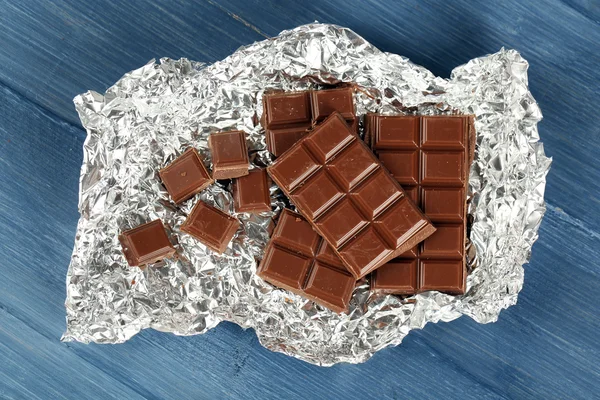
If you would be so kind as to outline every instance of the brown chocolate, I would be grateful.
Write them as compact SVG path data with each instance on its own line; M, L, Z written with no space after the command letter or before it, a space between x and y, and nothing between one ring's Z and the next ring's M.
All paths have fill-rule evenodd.
M159 171L159 175L169 194L175 203L180 203L190 198L204 189L213 182L198 153L193 147L187 150L169 165Z
M247 175L249 167L248 151L244 131L229 131L210 134L208 140L208 144L212 154L213 168L213 179L229 179Z
M130 266L140 266L157 262L165 258L173 256L176 251L166 235L165 229L161 220L154 220L154 221L141 225L133 229L122 232L118 238L122 246L123 252L127 261Z
M353 89L349 87L342 88L296 92L277 92L265 94L263 98L263 113L262 124L266 130L267 149L275 156L280 156L295 143L309 132L314 124L323 120L334 112L339 112L351 126L356 127L357 120L355 115L353 97Z
M257 213L271 210L271 206L269 190L269 181L266 169L257 168L250 171L249 174L243 177L236 178L233 183L233 189L234 207L236 212L244 212Z
M426 117L404 116L382 116L373 114L366 117L367 133L372 147L383 164L398 181L436 226L437 231L422 243L375 271L371 281L371 289L377 292L409 295L425 291L435 290L452 294L464 294L466 283L465 244L466 236L466 196L468 188L468 172L473 150L473 122L471 116L436 116Z
M274 129L302 125L310 125L312 120L311 115L310 96L308 91L300 92L276 92L264 95L263 100L263 124L266 129Z
M350 87L339 88L326 90L312 90L310 93L311 98L312 114L313 120L317 122L321 122L333 113L338 111L344 119L351 125L355 118L355 114L353 96L353 89Z
M347 270L328 244L314 231L309 223L300 215L284 208L270 241L265 250L265 255L256 273L266 281L278 287L284 288L309 299L338 313L346 311L355 285L355 279Z
M207 204L202 201L198 201L187 218L181 226L181 231L189 234L213 250L219 253L223 253L240 225L239 221L235 218L214 207Z
M270 176L310 222L314 228L331 246L354 277L358 279L411 248L432 234L435 230L427 218L404 193L401 187L389 174L365 144L348 126L340 114L336 112L319 125L274 162L267 170Z

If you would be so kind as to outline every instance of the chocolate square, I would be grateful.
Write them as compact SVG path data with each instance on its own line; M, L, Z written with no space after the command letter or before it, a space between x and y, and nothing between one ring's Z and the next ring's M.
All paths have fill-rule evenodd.
M201 158L196 149L192 148L187 150L166 167L159 171L159 175L173 201L177 204L187 200L213 183L213 181L205 167Z
M130 266L140 266L157 262L165 258L171 257L176 251L166 235L165 229L161 220L155 220L139 226L133 229L122 232L118 238L122 246L123 252L127 261Z
M244 131L229 131L210 134L208 140L208 144L212 154L213 170L213 179L228 179L248 175L249 165L248 152L245 135Z
M204 244L211 249L219 253L223 253L236 232L240 225L239 221L235 218L214 207L207 204L202 201L198 201L187 218L181 226L181 231L189 234Z
M234 179L233 188L234 207L236 212L242 212L257 213L271 210L271 204L269 190L269 181L267 173L265 169L256 168L250 171L248 175Z

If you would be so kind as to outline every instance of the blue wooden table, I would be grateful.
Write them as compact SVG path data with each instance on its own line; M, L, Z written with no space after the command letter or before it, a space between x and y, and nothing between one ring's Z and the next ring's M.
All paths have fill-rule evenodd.
M598 398L600 391L600 122L599 118L600 76L600 3L594 0L480 1L432 1L326 0L310 2L265 0L144 1L0 0L0 399L209 398L543 398ZM77 220L78 181L84 134L72 104L72 97L89 89L102 92L123 74L155 57L165 56L211 62L222 59L238 47L314 20L347 26L383 50L401 54L443 76L471 58L497 51L501 46L518 49L530 63L530 87L546 118L538 125L547 154L554 158L546 189L548 208L531 261L525 269L525 284L517 305L503 312L496 324L480 325L465 317L412 332L399 347L384 349L365 364L321 368L261 348L254 334L226 322L202 336L182 337L146 330L123 345L85 345L58 341L65 328L65 281Z

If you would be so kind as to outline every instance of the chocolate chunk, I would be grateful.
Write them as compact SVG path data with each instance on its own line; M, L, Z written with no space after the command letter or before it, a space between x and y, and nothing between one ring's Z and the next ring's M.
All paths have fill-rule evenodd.
M313 120L318 122L322 121L335 112L339 112L346 121L351 125L350 121L355 120L355 115L353 97L353 91L351 87L345 87L343 88L325 90L315 90L311 91L311 103Z
M211 249L219 253L223 253L240 225L239 221L235 218L214 207L211 206L199 200L185 221L181 226L181 231L190 234Z
M248 151L244 131L230 131L211 134L208 139L208 144L212 154L213 168L213 179L228 179L247 175L249 167Z
M259 276L273 285L286 289L309 299L338 313L346 311L355 285L355 280L328 244L314 231L309 223L300 215L284 208L270 241L265 250L265 255L256 272Z
M122 246L123 252L127 261L130 266L140 266L157 262L165 258L173 256L176 251L166 235L165 229L161 220L154 220L154 221L141 225L133 229L122 232L118 238Z
M213 182L198 153L193 147L187 150L169 165L159 171L159 175L169 194L175 203L180 203L190 198L204 189Z
M271 210L271 206L269 190L268 176L266 170L257 168L250 171L248 175L234 179L233 186L234 207L236 212L244 212L257 213Z
M263 100L264 108L264 127L270 129L283 128L300 125L311 125L311 113L309 91L303 92L290 92L286 93L280 92L265 95Z
M472 117L466 116L438 116L426 117L404 116L383 116L371 114L366 117L367 136L373 149L383 164L398 181L436 226L436 232L419 245L374 272L371 281L371 287L375 292L408 295L430 290L435 290L452 294L464 294L466 285L465 242L466 238L466 195L468 188L468 175L474 147L474 134Z
M353 99L353 89L348 87L334 89L297 92L277 92L265 94L263 98L263 113L262 124L266 130L267 149L275 156L280 156L295 143L309 132L314 124L323 120L334 112L339 112L353 128L357 130L357 120L355 115Z
M388 173L366 145L348 126L340 114L336 112L319 125L308 135L298 142L268 168L268 173L317 231L331 246L355 278L359 279L393 258L403 253L431 235L436 230L424 215L404 193L401 187Z

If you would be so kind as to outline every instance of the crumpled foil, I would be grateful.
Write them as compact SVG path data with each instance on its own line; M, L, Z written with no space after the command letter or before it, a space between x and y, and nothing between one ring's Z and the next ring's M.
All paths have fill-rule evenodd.
M244 47L222 61L209 66L194 61L162 59L127 74L103 95L90 91L75 98L76 107L87 133L80 181L79 220L73 254L67 276L67 330L62 340L120 344L147 327L180 335L202 334L224 320L255 330L262 346L320 365L363 362L383 347L399 344L410 331L429 322L450 321L464 314L483 324L496 321L501 310L515 304L523 282L523 264L527 262L545 210L543 194L551 159L546 157L536 129L542 115L528 88L527 63L515 50L503 50L456 67L449 80L437 77L401 56L382 52L349 29L323 24L311 24L283 32L277 37ZM178 229L195 202L201 199L233 214L230 186L218 183L178 207L172 204L156 173L190 145L195 147L210 161L206 138L211 132L233 128L248 131L252 162L260 166L271 162L265 147L264 132L256 121L262 114L261 97L267 89L295 90L352 81L360 86L355 98L359 116L367 112L429 114L467 113L476 115L477 150L470 174L470 243L467 249L471 267L466 295L455 297L431 291L405 300L395 296L371 297L366 283L356 288L349 314L338 315L289 292L272 287L254 274L269 237L270 220L284 206L276 188L272 187L274 211L257 216L238 214L243 226L222 256L214 253ZM163 219L178 250L178 257L143 269L128 267L117 238L120 231L157 218Z

